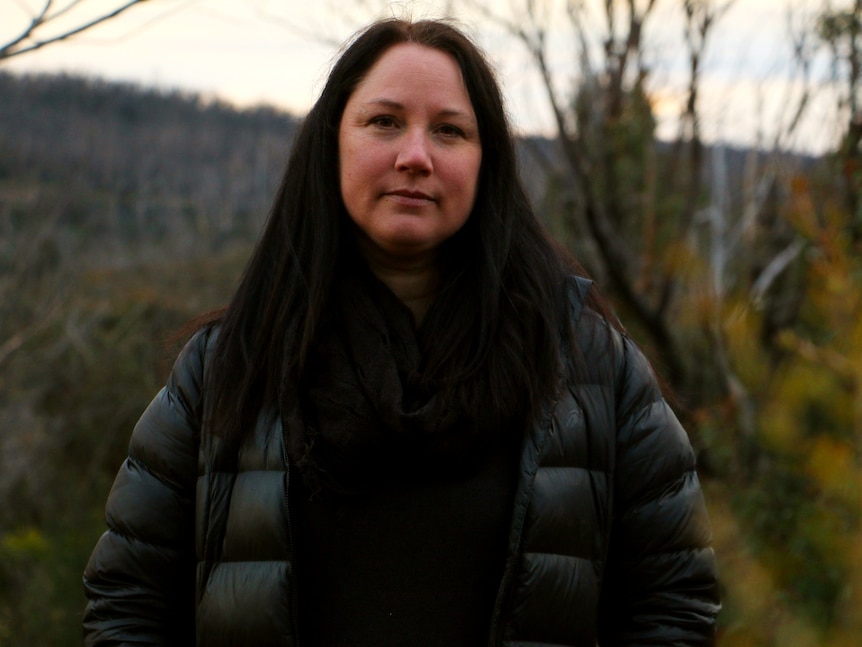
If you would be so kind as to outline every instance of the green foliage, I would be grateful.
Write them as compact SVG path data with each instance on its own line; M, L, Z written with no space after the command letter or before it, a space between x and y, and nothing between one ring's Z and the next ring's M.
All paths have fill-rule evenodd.
M754 396L755 435L741 442L712 433L704 438L721 458L719 476L734 480L734 488L716 487L712 501L723 499L721 515L715 520L720 537L731 524L738 535L717 546L728 569L724 571L730 609L725 617L726 644L840 646L858 643L862 636L858 615L862 575L859 544L862 533L862 472L859 459L862 424L862 248L848 232L850 218L832 184L815 185L798 176L790 185L791 192L784 214L806 246L801 287L805 290L796 324L783 329L772 342L781 351L777 355L758 331L765 317L751 308L724 320L735 372ZM749 609L737 603L747 598L746 587L756 586L772 610L764 617L762 605ZM745 551L745 566L737 565L739 551ZM718 418L707 423L709 428L718 429Z
M248 252L248 243L214 254L153 264L141 261L119 269L62 268L63 290L61 303L39 330L7 357L0 373L0 413L5 431L0 493L9 504L0 509L0 645L12 647L35 645L80 645L80 625L84 602L80 577L91 549L105 528L102 510L113 476L126 454L127 443L135 421L163 382L181 342L168 341L192 316L225 303ZM6 301L10 311L34 312L27 304L45 299L56 284L34 275L24 275L16 307ZM0 341L6 340L12 330L4 320L0 326Z
M26 528L4 535L0 548L0 558L2 565L3 594L0 598L0 645L11 647L38 645L74 646L80 644L81 596L81 569L104 522L92 514L95 508L75 510L65 514L38 530L32 527Z

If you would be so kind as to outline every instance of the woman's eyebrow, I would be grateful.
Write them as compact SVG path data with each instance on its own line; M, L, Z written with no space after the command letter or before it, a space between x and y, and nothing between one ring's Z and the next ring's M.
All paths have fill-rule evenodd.
M404 104L394 100L385 98L376 98L362 103L362 105L366 107L371 106L380 106L395 110L404 110L405 108ZM436 113L440 116L449 117L457 116L466 117L470 117L470 114L466 111L455 108L445 108L440 110Z
M390 108L395 109L404 109L404 105L396 101L390 99L382 98L378 98L363 102L363 105L379 105Z

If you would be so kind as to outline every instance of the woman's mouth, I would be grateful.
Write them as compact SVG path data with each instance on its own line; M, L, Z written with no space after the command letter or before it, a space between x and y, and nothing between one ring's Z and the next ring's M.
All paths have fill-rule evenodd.
M433 197L420 191L406 190L396 190L385 193L385 196L402 205L407 206L414 206L418 207L427 205L435 202Z

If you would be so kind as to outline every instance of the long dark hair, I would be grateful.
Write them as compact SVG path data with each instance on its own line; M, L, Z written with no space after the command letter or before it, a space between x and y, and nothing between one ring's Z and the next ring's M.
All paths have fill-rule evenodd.
M338 59L321 94L300 128L265 228L230 304L210 321L218 327L217 348L207 376L207 397L212 399L212 430L237 443L252 426L262 407L276 405L287 390L300 387L315 336L330 299L338 268L337 259L352 253L355 235L341 199L338 168L338 127L348 97L381 55L395 44L409 42L443 51L457 60L477 118L483 152L475 205L466 225L443 246L448 278L422 326L427 331L425 369L451 398L468 407L492 408L503 418L528 416L559 381L561 344L567 343L566 276L580 271L574 262L552 242L534 215L517 173L514 143L494 73L480 51L464 33L447 22L389 19L373 24L358 35Z

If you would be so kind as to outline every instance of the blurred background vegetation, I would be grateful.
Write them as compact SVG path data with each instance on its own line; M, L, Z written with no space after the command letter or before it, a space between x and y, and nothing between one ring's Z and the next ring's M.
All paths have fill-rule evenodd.
M721 646L848 647L862 644L862 202L862 26L859 0L829 7L790 33L802 90L787 110L801 118L816 87L806 75L815 56L828 57L836 138L817 156L794 153L788 147L800 119L790 119L774 140L743 149L703 142L700 98L701 68L711 32L727 4L675 0L685 23L689 81L676 139L656 138L655 87L642 48L655 3L606 3L609 20L598 51L585 45L591 35L577 10L566 14L572 38L585 44L569 87L559 87L545 74L546 97L557 119L557 135L520 141L523 171L539 213L609 293L623 321L676 391L677 407L698 453L720 563L725 608L720 620ZM104 525L101 508L137 417L163 383L181 341L171 337L186 321L228 299L269 207L297 121L270 108L240 111L215 101L80 78L6 75L0 65L0 501L0 645L75 645L80 643L81 570ZM547 72L549 14L529 1L516 22L493 14L493 3L472 3L524 45L525 63Z

